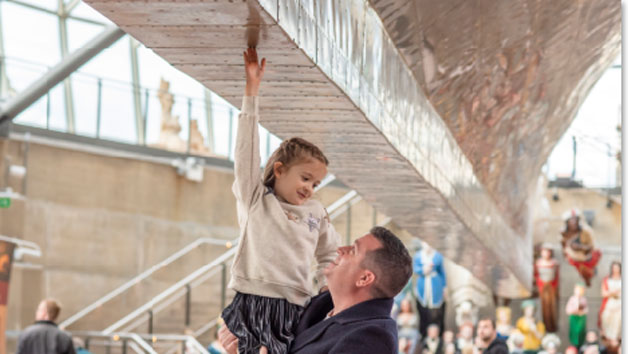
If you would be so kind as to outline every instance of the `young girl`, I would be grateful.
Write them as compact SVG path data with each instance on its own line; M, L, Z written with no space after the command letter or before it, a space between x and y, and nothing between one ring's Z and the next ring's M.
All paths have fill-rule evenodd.
M315 188L327 174L328 160L316 146L300 138L285 140L269 159L262 177L260 168L258 121L258 90L265 68L265 59L258 63L256 49L249 48L244 54L246 74L246 86L242 109L239 119L235 155L235 179L233 190L237 200L237 209L241 235L237 253L232 266L232 274L229 286L237 291L233 301L223 312L222 316L228 329L238 338L238 353L257 353L263 346L272 354L287 353L302 311L312 295L310 269L315 257L318 264L316 277L319 289L326 285L322 270L335 259L339 239L329 220L327 213L319 202L311 199Z

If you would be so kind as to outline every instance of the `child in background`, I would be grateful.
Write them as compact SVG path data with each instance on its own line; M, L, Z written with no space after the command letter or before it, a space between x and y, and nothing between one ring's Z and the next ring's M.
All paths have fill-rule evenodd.
M237 291L233 301L222 313L226 326L238 339L238 353L243 354L262 352L274 354L287 353L302 311L312 295L310 269L315 258L317 262L317 278L319 289L325 286L323 269L336 258L339 237L331 224L327 213L321 203L311 199L315 189L327 173L328 160L316 146L300 138L285 140L269 159L262 176L260 166L258 123L259 119L258 92L265 69L265 59L258 63L256 50L250 47L244 54L246 85L241 114L238 119L238 127L235 154L235 180L233 189L237 202L238 219L241 230L239 246L232 267L229 287Z

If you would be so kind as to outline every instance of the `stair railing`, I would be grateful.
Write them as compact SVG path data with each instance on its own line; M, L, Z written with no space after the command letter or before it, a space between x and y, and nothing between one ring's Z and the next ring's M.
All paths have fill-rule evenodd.
M237 243L237 240L225 240L210 238L199 238L148 269L125 283L119 287L108 293L83 309L71 316L59 324L59 327L66 328L76 322L114 298L118 296L147 278L157 271L160 270L185 256L200 246L205 244L216 245L221 245L230 248Z
M148 343L146 340L136 333L116 333L115 335L105 334L101 332L89 331L77 331L75 332L71 332L72 336L84 338L85 344L85 349L89 349L94 339L101 339L105 341L103 344L108 347L110 347L114 344L122 347L122 351L126 352L127 347L129 347L138 354L159 354ZM209 354L206 351L202 354Z

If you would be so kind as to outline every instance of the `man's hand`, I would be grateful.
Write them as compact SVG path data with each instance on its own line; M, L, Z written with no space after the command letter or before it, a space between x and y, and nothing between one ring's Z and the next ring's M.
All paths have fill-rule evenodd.
M264 57L259 64L256 49L252 48L248 48L247 51L243 52L245 69L246 75L246 79L245 96L257 96L262 78L264 74L266 61Z
M236 337L230 332L227 326L223 326L218 332L218 339L221 344L225 350L229 354L237 354L238 346L238 341Z

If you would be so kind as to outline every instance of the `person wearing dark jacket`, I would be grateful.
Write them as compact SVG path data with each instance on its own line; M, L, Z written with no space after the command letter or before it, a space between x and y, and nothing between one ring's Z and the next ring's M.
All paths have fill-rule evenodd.
M367 353L398 354L398 344L396 323L390 316L394 297L406 284L412 273L411 258L406 248L393 233L383 227L375 227L366 235L356 240L353 245L338 248L338 258L324 270L329 290L311 299L300 320L289 352L295 354L318 354L322 353L337 354ZM224 326L219 333L220 342L228 353L236 353L237 339Z
M55 322L60 312L60 307L56 301L50 299L46 299L41 302L38 307L35 318L36 322L32 325L26 328L19 336L16 354L76 354L71 336L58 328Z
M507 345L505 341L497 337L494 320L488 317L485 317L478 321L477 328L477 335L484 345L484 349L483 354L508 354L509 350Z

